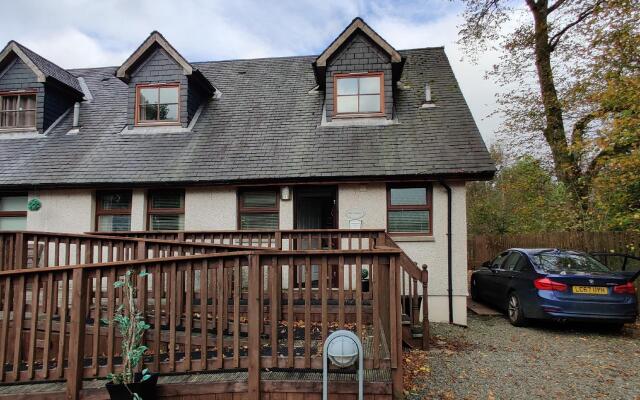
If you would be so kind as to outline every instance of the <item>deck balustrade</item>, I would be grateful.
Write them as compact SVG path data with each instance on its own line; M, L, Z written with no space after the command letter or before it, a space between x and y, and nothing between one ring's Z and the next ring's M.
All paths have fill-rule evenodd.
M260 370L280 370L321 369L323 340L336 329L350 329L359 336L365 347L365 369L370 370L391 370L395 390L402 385L402 350L406 321L410 327L420 326L420 303L428 277L382 231L311 231L297 232L277 231L235 235L227 242L209 239L221 236L184 232L184 238L130 234L115 236L58 234L39 232L5 232L0 234L0 366L0 384L64 380L69 398L78 398L83 379L103 378L122 369L121 338L117 329L108 322L123 300L122 289L113 286L128 270L148 272L147 276L137 278L135 302L151 327L143 338L149 349L144 358L145 367L162 374L213 372L240 369L248 371L247 392L250 396L260 391ZM428 326L425 303L423 329Z

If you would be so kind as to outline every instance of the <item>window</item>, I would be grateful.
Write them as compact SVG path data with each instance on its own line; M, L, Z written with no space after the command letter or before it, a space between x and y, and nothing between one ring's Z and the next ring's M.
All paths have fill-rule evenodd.
M163 190L159 191L150 192L148 204L148 225L150 230L184 230L184 191L180 190Z
M387 217L388 221L388 230L390 233L411 234L431 234L432 219L431 190L430 186L392 186L388 188L388 197L387 201L388 207Z
M516 252L512 252L504 262L502 268L503 269L507 271L511 271L515 270L516 266L520 260L521 258L520 254Z
M505 261L507 257L510 253L508 252L503 252L494 259L491 263L490 269L502 269L502 266Z
M162 84L160 85L140 85L136 87L136 102L137 106L136 119L136 124L177 123L179 114L179 84Z
M6 94L0 95L0 128L31 128L35 127L36 99L36 93L22 93L20 94Z
M334 88L334 95L335 99L334 108L334 114L338 115L343 114L380 114L384 112L384 103L383 88L384 84L383 73L371 73L367 74L339 74L335 75Z
M5 230L26 230L27 208L27 201L28 203L27 195L0 195L0 231Z
M263 229L274 230L279 228L279 199L277 190L248 190L239 192L239 217L238 225L240 230L249 229Z
M107 191L103 192L98 192L96 198L97 202L96 209L96 226L98 231L127 231L131 229L131 204L132 196L130 191Z

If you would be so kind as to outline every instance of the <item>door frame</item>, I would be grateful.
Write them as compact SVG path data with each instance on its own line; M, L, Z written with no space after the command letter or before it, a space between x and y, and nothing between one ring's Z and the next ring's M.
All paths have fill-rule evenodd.
M333 224L333 228L328 229L339 229L339 189L338 185L301 185L299 186L295 186L292 188L293 198L293 225L294 229L298 229L297 224L297 211L298 193L302 190L304 191L309 190L310 193L314 188L333 188L335 205L334 209Z

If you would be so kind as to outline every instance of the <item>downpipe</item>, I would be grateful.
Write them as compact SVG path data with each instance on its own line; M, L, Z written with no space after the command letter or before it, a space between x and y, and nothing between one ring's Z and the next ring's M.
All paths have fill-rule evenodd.
M452 269L452 198L452 189L445 181L441 180L439 182L442 187L444 187L447 192L447 263L448 297L449 319L450 324L454 324L453 303L453 292Z

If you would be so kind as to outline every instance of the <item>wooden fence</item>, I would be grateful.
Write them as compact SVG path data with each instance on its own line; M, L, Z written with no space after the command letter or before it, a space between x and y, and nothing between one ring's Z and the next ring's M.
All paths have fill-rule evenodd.
M499 253L510 248L555 248L581 250L588 252L605 252L628 253L640 256L640 232L550 232L546 233L507 235L477 235L468 237L468 267L471 269L479 267L483 262L493 259Z

